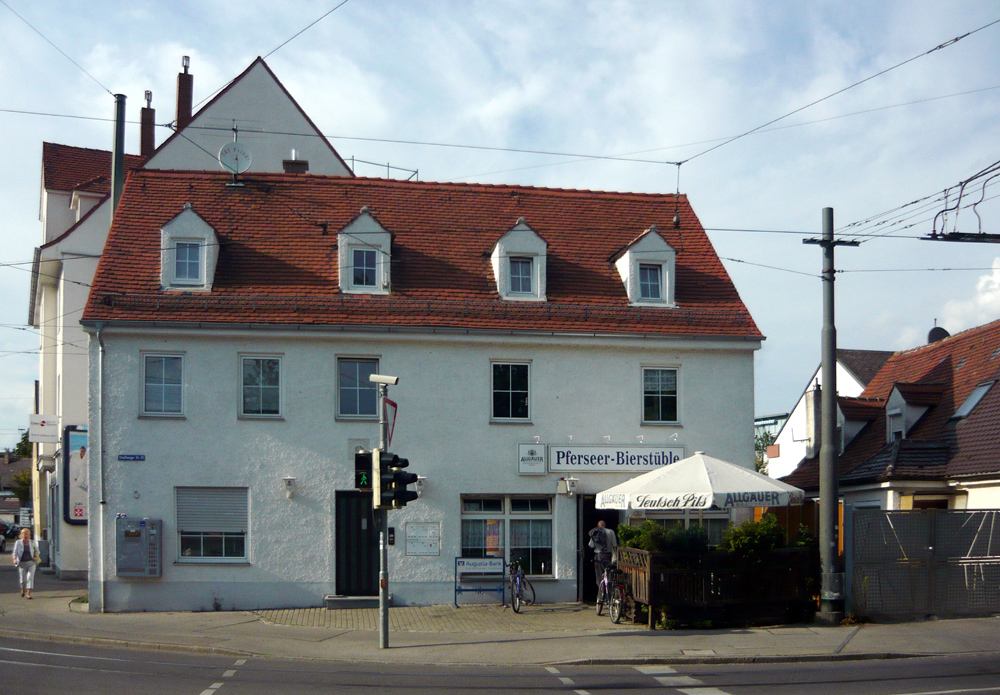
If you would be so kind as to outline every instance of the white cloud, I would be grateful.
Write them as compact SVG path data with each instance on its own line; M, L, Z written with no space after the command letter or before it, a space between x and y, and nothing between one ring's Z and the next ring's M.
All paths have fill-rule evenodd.
M990 274L980 276L976 283L975 294L971 299L959 301L955 300L947 302L944 306L941 325L949 331L953 333L987 323L1000 318L1000 256L992 261L992 270Z

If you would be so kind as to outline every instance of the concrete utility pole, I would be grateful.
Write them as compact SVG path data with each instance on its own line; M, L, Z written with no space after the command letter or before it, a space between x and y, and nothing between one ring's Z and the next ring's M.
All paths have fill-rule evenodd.
M381 649L388 649L389 622L388 567L388 512L386 508L372 509L377 516L379 527L379 546L380 552L379 575L379 645ZM378 383L379 436L379 450L383 453L387 451L388 443L388 424L385 412L385 400L387 392L387 383ZM373 488L373 507L378 506L376 502L382 492L376 484ZM377 465L373 456L373 466Z
M839 624L843 617L843 574L837 572L839 537L838 521L839 503L839 482L837 468L838 446L835 440L836 428L836 333L834 311L834 285L835 279L834 250L837 245L859 246L857 241L833 240L833 208L823 208L823 239L805 239L803 243L820 245L823 249L823 296L822 361L820 476L820 521L819 538L822 579L820 612L816 616L817 621L828 624Z

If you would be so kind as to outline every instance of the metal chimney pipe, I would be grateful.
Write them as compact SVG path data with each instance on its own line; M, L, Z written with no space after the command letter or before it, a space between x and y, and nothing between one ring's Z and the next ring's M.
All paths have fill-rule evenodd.
M125 110L126 96L122 94L115 94L115 117L111 173L112 183L112 205L111 212L112 220L123 190L125 175L125 156L124 151L125 129Z

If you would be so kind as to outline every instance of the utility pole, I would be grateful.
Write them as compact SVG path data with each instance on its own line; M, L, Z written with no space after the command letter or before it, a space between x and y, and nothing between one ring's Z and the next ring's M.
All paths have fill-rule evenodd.
M379 547L380 551L379 572L379 645L381 649L388 649L389 622L388 567L388 510L377 503L380 493L380 485L373 485L373 513L377 515L377 520L379 528ZM379 438L379 451L383 453L388 449L388 424L385 411L385 401L388 385L386 380L378 380L378 384ZM373 459L373 467L379 465ZM393 378L392 383L397 383L398 379Z
M803 243L820 245L823 249L823 324L821 342L821 373L822 377L820 471L819 481L820 493L820 518L819 539L822 580L820 610L816 617L819 622L836 625L843 617L843 574L837 572L839 537L838 521L839 503L839 483L837 467L838 448L835 440L836 426L836 336L834 304L834 287L835 277L834 250L837 245L858 246L858 241L833 240L833 208L824 208L822 217L823 239L804 239Z

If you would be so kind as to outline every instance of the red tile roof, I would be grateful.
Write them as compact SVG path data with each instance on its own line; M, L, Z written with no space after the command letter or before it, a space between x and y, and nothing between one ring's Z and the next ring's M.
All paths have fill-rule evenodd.
M105 195L110 193L111 151L75 147L53 143L44 142L42 159L43 187L50 190L68 191L79 190ZM126 171L134 170L142 165L145 159L137 155L125 155Z
M684 195L596 192L499 185L449 184L306 175L258 174L244 178L242 187L226 186L229 177L221 173L138 170L129 176L84 315L84 321L189 321L231 323L416 326L468 329L563 331L727 337L760 341L761 335ZM187 204L218 232L222 246L212 293L192 294L160 291L160 229ZM365 207L393 236L391 297L344 295L338 291L337 234ZM676 309L629 307L625 289L610 259L615 252L653 224L676 251ZM522 217L547 243L547 301L542 303L500 301L488 257L496 242ZM671 225L675 211L680 211L680 228Z
M859 398L886 400L895 386L910 403L929 407L905 436L914 443L895 447L886 441L885 410L881 407L877 418L869 422L849 444L838 460L838 469L844 482L858 483L891 478L913 477L943 479L958 476L994 476L1000 473L1000 389L994 385L966 418L955 420L953 415L979 384L1000 381L1000 324L999 320L915 349L894 354L875 375ZM804 461L785 481L808 490L818 490L818 457ZM911 458L917 452L933 452L933 467L925 461L909 466L895 466L895 452L905 451ZM941 446L948 452L941 459Z

